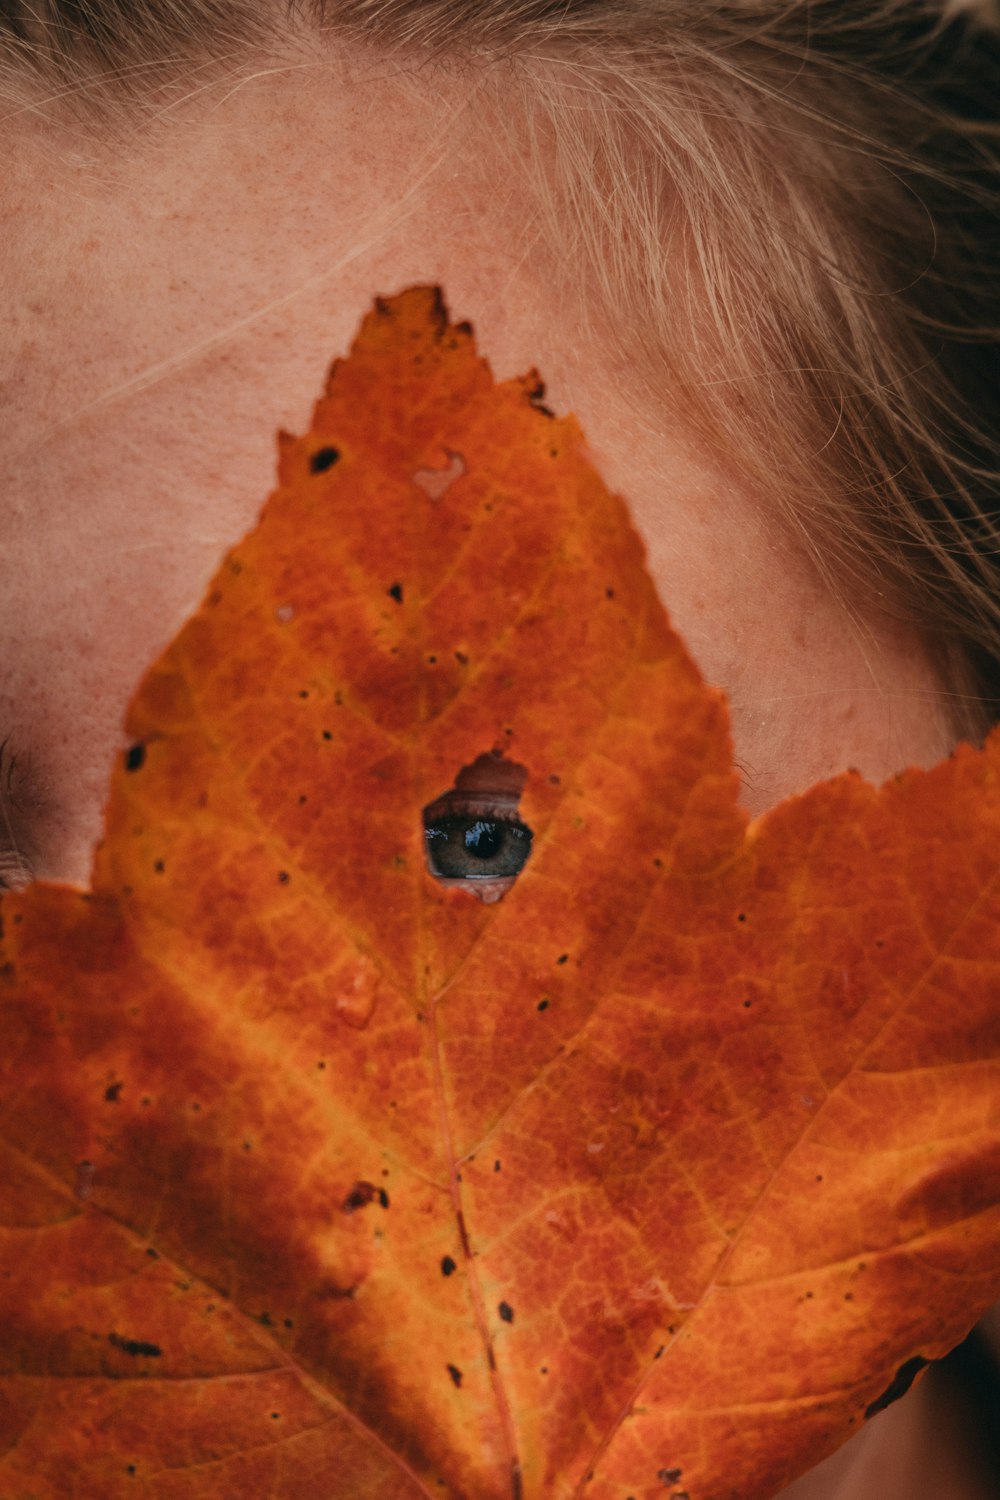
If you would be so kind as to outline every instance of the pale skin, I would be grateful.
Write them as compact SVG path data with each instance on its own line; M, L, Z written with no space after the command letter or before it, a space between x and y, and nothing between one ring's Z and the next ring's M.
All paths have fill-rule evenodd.
M553 297L550 252L534 240L528 193L467 102L469 84L400 80L388 66L288 67L272 59L240 85L215 86L180 102L165 95L161 119L126 145L87 143L30 110L8 119L0 191L5 237L0 418L5 465L0 591L6 641L0 688L0 727L30 774L11 819L36 876L86 883L127 699L145 667L196 604L223 551L251 526L274 480L275 430L304 431L332 355L345 353L373 296L417 283L439 282L453 315L470 320L498 378L541 370L552 407L577 413L604 478L628 500L662 598L706 677L728 691L746 804L753 813L852 765L877 782L905 765L929 766L947 754L957 737L949 693L920 634L821 580L762 496L745 487L734 464L704 451L673 419L668 401L654 407L584 327L584 305ZM941 1500L979 1500L980 1492L936 1414L929 1387L919 1388L788 1494L796 1500L899 1500L930 1491ZM928 1423L936 1441L942 1475L926 1492Z

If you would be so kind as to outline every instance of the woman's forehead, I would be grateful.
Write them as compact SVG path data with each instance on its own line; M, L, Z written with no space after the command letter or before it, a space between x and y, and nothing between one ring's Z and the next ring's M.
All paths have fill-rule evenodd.
M222 552L252 524L274 480L276 429L303 431L331 358L345 353L372 298L417 282L442 284L453 316L472 321L480 349L501 379L540 369L553 407L578 415L602 475L629 503L660 595L707 677L729 692L747 803L754 812L851 764L876 780L909 763L931 763L949 750L952 733L937 674L921 638L880 611L878 599L840 596L798 547L766 493L685 426L666 392L651 397L607 333L595 295L565 274L569 259L532 231L527 188L467 108L467 89L434 100L389 78L344 79L337 95L313 78L284 74L244 87L199 116L164 125L149 148L88 166L46 140L57 190L40 202L26 192L42 149L31 127L10 182L7 349L4 627L11 643L0 711L16 743L29 750L47 809L38 834L40 873L85 875L126 700L143 669L197 601Z

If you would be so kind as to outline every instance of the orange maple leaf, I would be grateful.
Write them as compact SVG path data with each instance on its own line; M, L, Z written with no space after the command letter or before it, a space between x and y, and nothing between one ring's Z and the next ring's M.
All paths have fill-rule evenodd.
M348 360L334 364L308 436L280 436L280 477L257 529L226 558L201 608L144 679L127 717L132 746L116 769L90 892L42 883L4 898L0 1088L0 1494L17 1500L244 1499L451 1500L758 1500L818 1460L923 1364L951 1348L1000 1290L1000 738L876 790L847 773L749 824L738 804L723 697L704 685L658 603L625 511L586 463L576 422L549 414L536 376L495 386L465 324L449 325L439 293L425 287L375 305Z

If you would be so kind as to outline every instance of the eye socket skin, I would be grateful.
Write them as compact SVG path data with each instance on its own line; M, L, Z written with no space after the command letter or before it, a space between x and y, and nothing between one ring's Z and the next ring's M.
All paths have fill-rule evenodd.
M504 760L499 752L488 752L457 774L454 787L423 808L427 870L442 884L468 891L486 904L498 901L514 882L530 856L533 831L518 817L519 796L528 775L524 768Z

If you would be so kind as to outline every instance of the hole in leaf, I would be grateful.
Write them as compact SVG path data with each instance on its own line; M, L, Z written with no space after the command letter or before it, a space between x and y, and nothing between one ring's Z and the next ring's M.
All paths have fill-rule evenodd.
M448 465L440 469L428 468L416 470L412 476L414 482L431 500L440 500L455 481L466 473L466 465L461 454L447 449Z
M490 751L459 771L453 788L441 795L423 809L426 855L429 872L441 882L469 891L486 904L498 901L512 885L530 856L533 833L518 815L520 796L528 776L525 768L504 758L502 752Z

